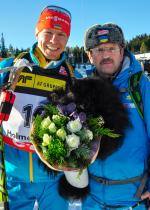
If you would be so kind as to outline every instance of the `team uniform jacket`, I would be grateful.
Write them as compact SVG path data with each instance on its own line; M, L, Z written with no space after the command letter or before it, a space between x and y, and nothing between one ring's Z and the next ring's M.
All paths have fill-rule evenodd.
M16 181L23 181L28 182L32 181L37 182L51 181L49 176L47 174L39 164L39 159L35 152L32 144L31 144L29 136L31 128L31 123L34 115L41 112L42 106L47 100L48 93L53 91L57 87L61 87L65 88L69 84L72 73L70 70L69 64L66 63L66 57L64 52L58 61L54 61L49 63L43 68L39 67L40 55L37 59L33 52L36 46L36 43L30 51L30 53L25 55L24 57L29 60L30 63L34 64L32 72L27 68L24 69L19 77L19 79L15 91L16 98L8 121L3 122L3 127L5 146L5 154L6 172L8 177L13 179ZM12 58L8 58L0 63L0 68L4 68L13 65L14 59ZM1 75L1 84L7 81L9 75L5 74ZM23 163L28 166L29 171L24 167Z
M140 116L129 94L128 89L128 81L130 76L135 73L141 70L141 66L132 54L128 52L124 60L123 67L121 71L113 81L113 85L121 90L125 90L120 93L120 97L122 102L127 109L132 126L127 129L126 132L125 137L123 141L123 145L115 152L104 160L97 159L94 163L90 165L89 169L89 173L102 178L110 180L124 180L138 176L144 174L146 170L147 166L147 159L149 154L150 148L150 84L150 80L147 76L143 75L140 82L140 87L142 95L142 99L144 107L144 121ZM107 185L96 182L94 179L90 179L90 184L91 192L87 199L83 203L83 210L86 209L94 210L103 209L103 204L112 205L132 206L136 203L138 199L134 196L140 183L140 181L135 182L135 183L115 185ZM90 76L95 75L95 72L93 71ZM142 209L141 205L139 209Z

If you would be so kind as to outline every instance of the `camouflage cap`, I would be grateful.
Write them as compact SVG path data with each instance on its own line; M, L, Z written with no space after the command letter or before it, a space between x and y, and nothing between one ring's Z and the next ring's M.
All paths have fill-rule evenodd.
M123 47L125 47L126 44L125 43L124 35L122 30L118 25L111 23L107 23L103 25L95 24L97 25L94 25L87 30L85 34L84 45L85 50L88 51L103 43L116 43L122 46Z

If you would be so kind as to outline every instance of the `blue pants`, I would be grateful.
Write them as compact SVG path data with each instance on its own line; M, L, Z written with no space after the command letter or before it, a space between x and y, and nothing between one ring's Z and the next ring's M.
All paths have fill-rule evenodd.
M13 183L8 181L7 185L9 200L9 204L10 210L33 210L34 204L36 199L38 201L39 209L42 210L68 210L68 202L61 197L59 196L57 188L57 183L50 184L42 182L40 183L27 183L13 182Z

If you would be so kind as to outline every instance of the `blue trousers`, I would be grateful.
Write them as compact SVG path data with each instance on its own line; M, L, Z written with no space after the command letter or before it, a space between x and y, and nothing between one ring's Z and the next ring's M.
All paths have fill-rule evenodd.
M61 197L59 196L57 188L57 183L50 184L50 186L47 182L45 183L27 183L13 182L13 183L8 181L7 186L8 191L9 203L10 210L33 210L34 204L36 199L38 201L39 209L42 210L68 210L68 202Z

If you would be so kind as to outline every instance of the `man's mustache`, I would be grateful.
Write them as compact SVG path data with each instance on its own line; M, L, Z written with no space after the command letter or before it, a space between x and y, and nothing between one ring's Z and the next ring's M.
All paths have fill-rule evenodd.
M111 62L112 64L113 62L114 61L110 58L105 58L107 59L103 59L100 63L101 64L106 64Z

